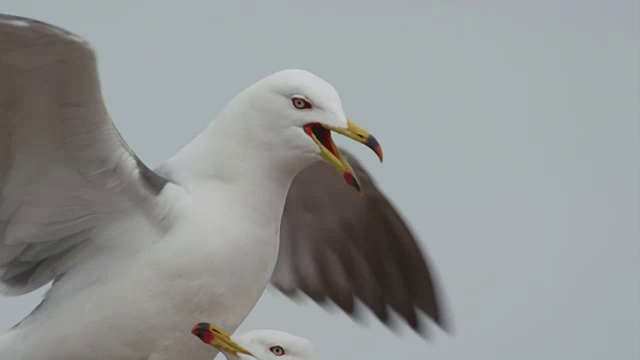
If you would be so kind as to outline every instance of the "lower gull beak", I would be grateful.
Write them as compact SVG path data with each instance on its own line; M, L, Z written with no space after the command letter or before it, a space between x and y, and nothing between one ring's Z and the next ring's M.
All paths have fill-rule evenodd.
M244 354L254 356L249 352L231 339L231 334L209 323L203 322L197 324L192 328L191 333L199 338L203 342L216 348L220 351L230 354L236 357L240 354Z
M372 149L378 156L381 162L383 161L383 153L380 145L374 136L370 134L351 120L347 120L347 129L324 125L317 123L308 124L304 126L304 130L320 148L322 157L337 169L343 176L347 183L354 187L358 192L362 193L359 183L352 168L331 138L331 131L341 134L361 143Z

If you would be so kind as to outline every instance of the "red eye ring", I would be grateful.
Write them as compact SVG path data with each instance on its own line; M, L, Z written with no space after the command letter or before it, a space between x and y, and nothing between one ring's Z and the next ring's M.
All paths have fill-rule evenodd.
M304 109L310 109L313 107L312 104L305 99L300 97L294 97L291 99L294 107L301 110Z
M282 356L285 355L285 350L280 346L273 346L269 349L274 355L278 356Z

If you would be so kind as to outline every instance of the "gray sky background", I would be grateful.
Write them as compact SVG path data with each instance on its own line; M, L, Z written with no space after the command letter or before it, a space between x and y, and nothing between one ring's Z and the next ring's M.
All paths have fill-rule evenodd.
M398 337L369 316L362 327L336 311L332 314L310 302L301 306L269 290L240 329L275 328L312 339L324 359L600 359L637 360L640 356L640 304L639 44L638 1L487 0L483 1L357 1L170 1L2 0L0 11L51 22L87 38L97 50L104 92L111 115L131 147L150 165L157 165L192 139L238 91L268 74L286 68L305 68L330 81L339 91L349 115L376 135L385 149L385 162L379 165L372 153L343 139L336 140L359 156L417 232L443 283L456 326L453 337L436 330L429 343L403 328ZM23 297L0 299L0 329L10 328L37 304L44 290Z

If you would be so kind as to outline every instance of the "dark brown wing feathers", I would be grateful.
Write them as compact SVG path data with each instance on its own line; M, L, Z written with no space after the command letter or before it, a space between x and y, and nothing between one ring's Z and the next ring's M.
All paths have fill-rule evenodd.
M291 297L299 289L315 301L321 303L331 300L344 311L352 316L356 316L355 298L359 299L368 308L384 323L391 327L388 306L417 332L424 333L425 329L420 322L417 310L421 310L441 327L445 327L440 304L440 295L424 255L413 233L389 200L376 186L370 176L357 160L345 152L362 186L364 196L360 195L349 186L330 165L324 162L318 162L302 172L294 179L285 206L281 228L281 250L272 280L273 285Z

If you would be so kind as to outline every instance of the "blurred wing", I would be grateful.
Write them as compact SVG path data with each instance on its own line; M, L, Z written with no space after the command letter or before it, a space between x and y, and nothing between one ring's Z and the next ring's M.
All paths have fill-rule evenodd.
M417 333L423 330L415 309L421 309L443 328L444 322L438 300L438 294L429 268L413 234L386 197L375 185L370 176L354 157L343 151L353 168L364 192L364 196L360 195L342 179L330 165L323 161L316 163L299 174L292 183L285 207L281 227L281 244L277 264L271 281L276 288L291 297L300 289L318 303L330 299L347 313L354 317L354 297L360 300L375 313L380 320L389 325L388 305L395 310Z
M102 97L94 51L82 39L64 30L35 20L0 14L0 294L17 295L32 291L61 275L85 258L77 255L96 234L97 228L115 220L114 213L132 215L135 210L144 218L144 211L153 206L159 192L166 180L149 170L131 151L122 139L108 116Z

